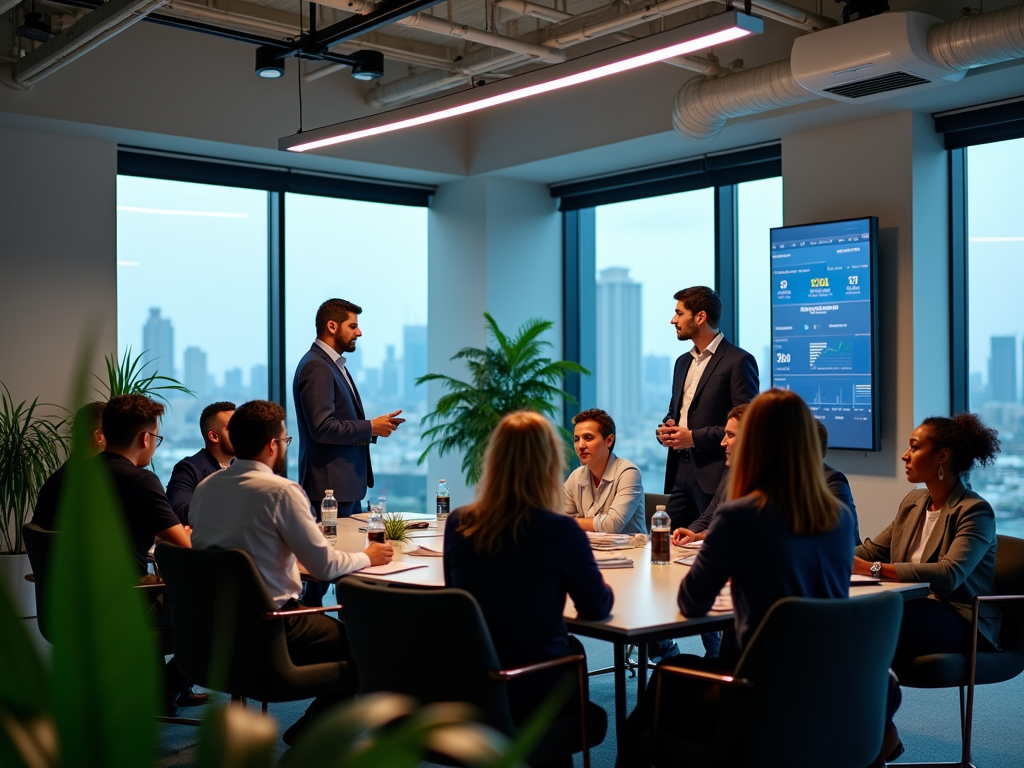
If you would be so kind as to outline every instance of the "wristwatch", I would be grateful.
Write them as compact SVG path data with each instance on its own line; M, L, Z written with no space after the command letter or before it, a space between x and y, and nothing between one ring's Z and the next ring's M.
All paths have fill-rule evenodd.
M876 561L871 565L870 570L870 575L874 578L881 578L882 563Z

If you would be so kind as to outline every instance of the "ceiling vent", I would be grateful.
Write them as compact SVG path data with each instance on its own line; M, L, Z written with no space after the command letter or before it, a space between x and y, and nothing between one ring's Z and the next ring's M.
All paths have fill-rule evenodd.
M893 12L874 16L795 39L791 58L792 74L798 84L817 95L851 103L860 103L885 98L895 92L906 94L956 82L964 77L965 71L955 71L939 65L929 55L927 46L928 30L943 21L930 15L914 12Z

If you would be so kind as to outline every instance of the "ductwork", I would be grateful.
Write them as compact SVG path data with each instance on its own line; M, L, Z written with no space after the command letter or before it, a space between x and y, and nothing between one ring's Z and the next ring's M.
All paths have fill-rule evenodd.
M499 0L494 5L521 16L527 15L551 22L558 22L571 19L572 15L562 11L525 0Z
M683 86L675 100L672 112L672 124L683 137L693 140L705 140L717 136L730 118L756 114L799 104L819 98L799 85L793 77L789 60L783 60L715 79L692 79ZM975 16L964 17L932 27L928 36L928 52L937 63L951 70L965 70L1011 60L1024 58L1024 3Z

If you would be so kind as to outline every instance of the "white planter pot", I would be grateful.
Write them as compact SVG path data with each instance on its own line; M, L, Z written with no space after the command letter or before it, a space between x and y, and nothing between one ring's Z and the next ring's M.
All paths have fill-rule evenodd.
M27 618L36 616L36 606L34 584L24 579L25 575L31 573L32 569L27 554L17 554L1 553L0 558L0 582L7 593L12 598L18 617Z

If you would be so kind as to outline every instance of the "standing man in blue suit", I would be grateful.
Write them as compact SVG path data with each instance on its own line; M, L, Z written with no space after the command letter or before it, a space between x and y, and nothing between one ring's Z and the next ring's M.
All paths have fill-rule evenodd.
M332 298L321 304L316 315L316 340L300 361L292 384L299 441L299 484L307 494L317 517L326 490L330 489L339 503L338 517L347 517L359 511L359 503L374 484L369 445L379 437L388 437L405 419L398 418L400 410L367 420L355 383L346 369L344 353L355 352L357 340L362 334L357 320L362 308L343 299Z
M670 497L666 510L670 517L672 528L688 528L704 511L712 500L726 466L722 441L729 412L736 406L751 401L760 390L756 360L744 350L728 342L718 328L723 310L718 294L708 287L696 286L677 292L674 297L677 303L671 322L680 341L691 341L694 347L676 359L670 407L662 423L656 430L656 437L668 450L665 491Z

